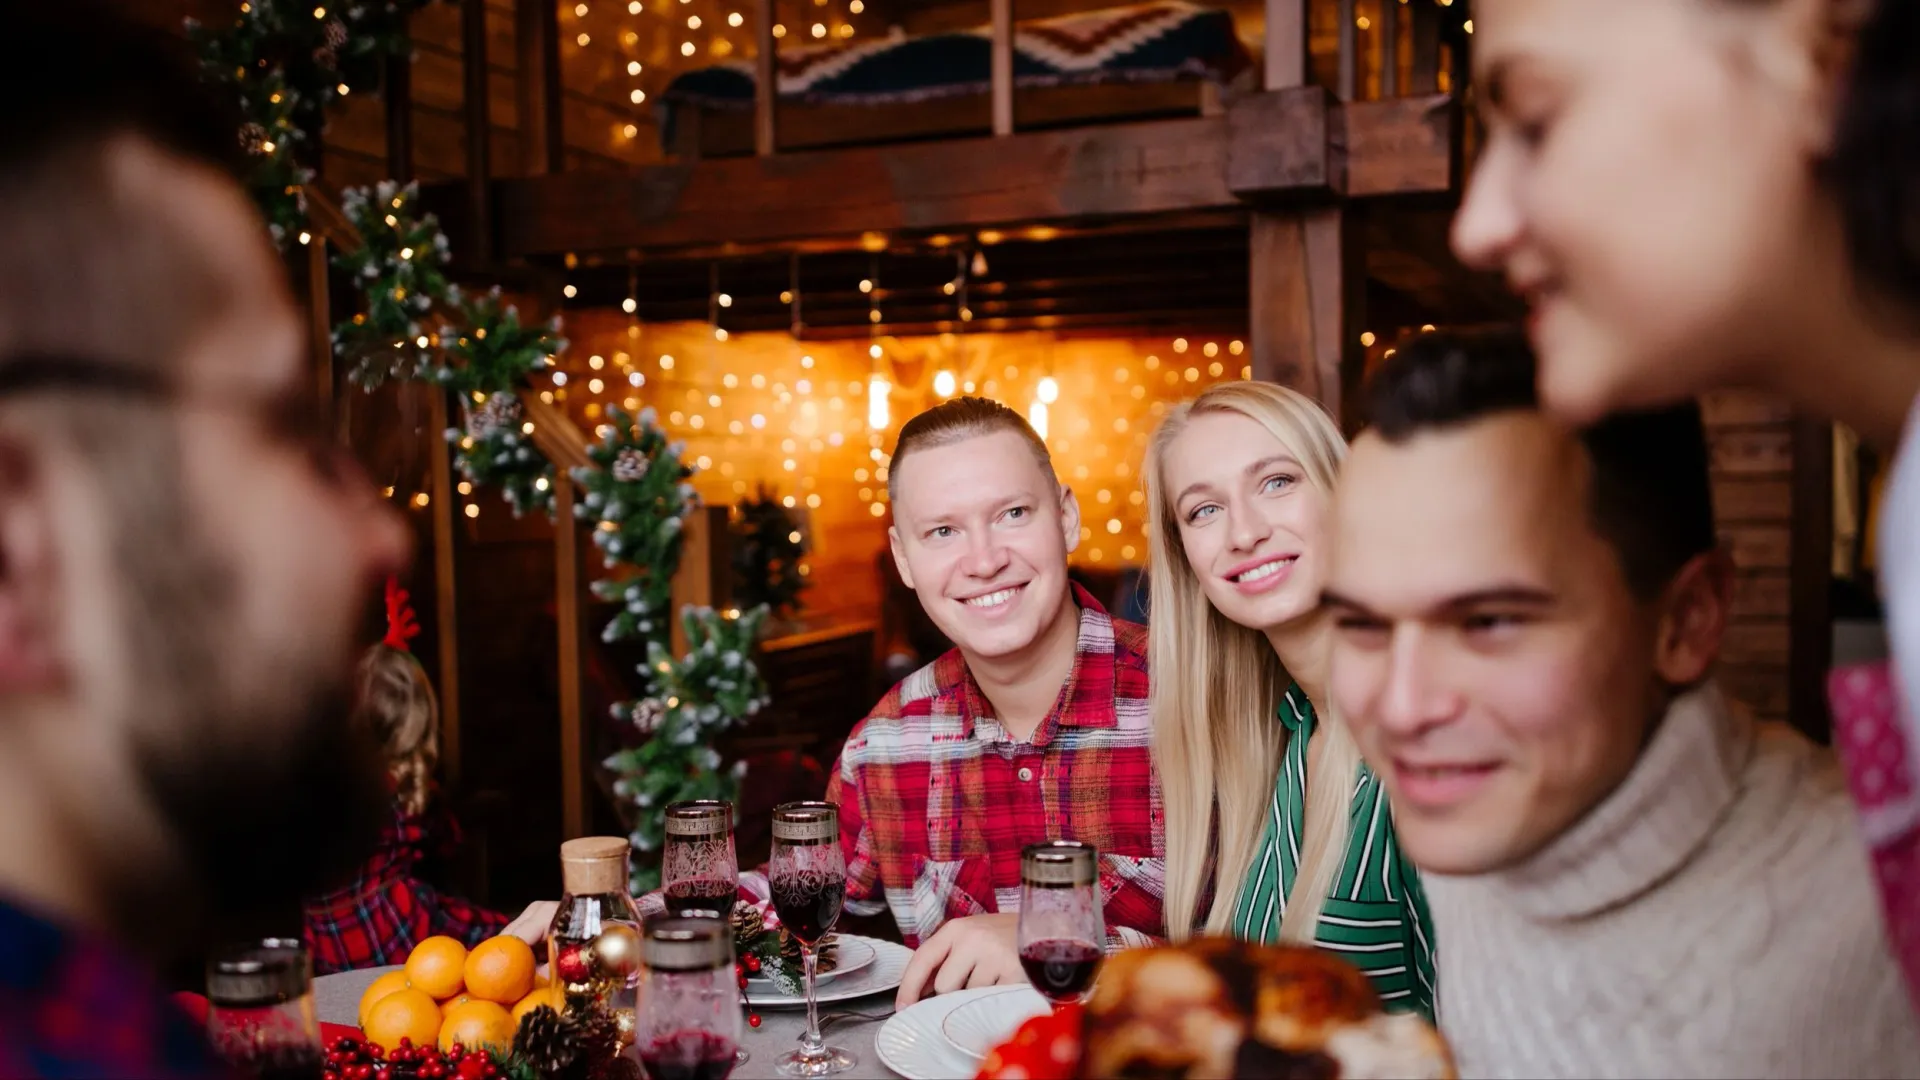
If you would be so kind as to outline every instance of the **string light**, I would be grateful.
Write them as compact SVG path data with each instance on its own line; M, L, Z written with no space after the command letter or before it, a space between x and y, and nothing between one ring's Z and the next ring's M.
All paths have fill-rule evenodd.
M933 386L936 393L942 397L951 397L956 391L956 379L953 373L947 370L940 370L934 377Z
M728 26L736 28L742 26L744 22L743 16L738 12L730 12L727 17Z
M1059 389L1057 381L1051 376L1045 376L1040 379L1036 386L1036 396L1040 402L1050 405L1057 401L1059 396Z
M641 74L644 69L640 61L635 60L629 62L627 66L627 71L630 76L637 76Z
M1029 424L1040 438L1044 440L1048 437L1048 407L1046 403L1036 399L1029 407L1028 414Z
M591 39L589 34L583 32L577 36L576 41L578 46L584 48L590 44Z
M877 373L870 377L868 389L868 425L877 431L886 429L890 422L889 400L891 389L890 383Z
M575 298L578 292L577 287L570 283L564 286L562 291L564 296L569 299Z

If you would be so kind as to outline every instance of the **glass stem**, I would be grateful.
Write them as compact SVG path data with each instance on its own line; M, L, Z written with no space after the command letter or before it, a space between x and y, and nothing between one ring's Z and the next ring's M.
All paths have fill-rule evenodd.
M819 1056L824 1049L824 1042L819 1029L815 981L816 977L816 957L813 947L802 942L802 957L805 993L807 1005L807 1028L802 1041L802 1050L809 1056Z

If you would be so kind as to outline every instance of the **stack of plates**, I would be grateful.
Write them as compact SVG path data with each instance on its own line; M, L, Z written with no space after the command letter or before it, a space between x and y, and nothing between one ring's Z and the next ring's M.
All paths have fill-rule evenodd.
M853 935L838 935L837 964L833 971L820 973L816 978L817 1000L822 1003L843 1001L897 988L912 957L912 950L895 943ZM786 995L780 992L770 980L751 979L746 990L747 997L753 1008L770 1009L805 1007L803 994Z

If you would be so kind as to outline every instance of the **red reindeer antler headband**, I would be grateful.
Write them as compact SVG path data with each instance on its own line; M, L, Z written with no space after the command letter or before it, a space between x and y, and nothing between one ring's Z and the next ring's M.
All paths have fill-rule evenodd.
M410 651L409 641L421 632L415 613L409 602L409 592L399 587L397 577L389 576L385 590L385 602L388 626L383 644L402 651Z

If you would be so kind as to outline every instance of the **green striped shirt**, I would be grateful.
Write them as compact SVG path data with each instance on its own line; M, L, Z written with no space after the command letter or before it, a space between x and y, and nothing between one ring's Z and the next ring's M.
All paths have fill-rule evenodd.
M1403 862L1398 851L1387 798L1373 772L1363 763L1359 768L1350 805L1351 830L1344 863L1325 902L1315 935L1316 945L1337 954L1365 972L1390 1011L1416 1011L1431 1021L1434 1017L1435 979L1432 923L1414 866ZM1290 733L1281 774L1276 783L1266 828L1235 906L1232 928L1237 937L1258 942L1277 942L1283 913L1297 872L1304 814L1308 745L1315 719L1311 703L1296 684L1284 695L1278 714Z

